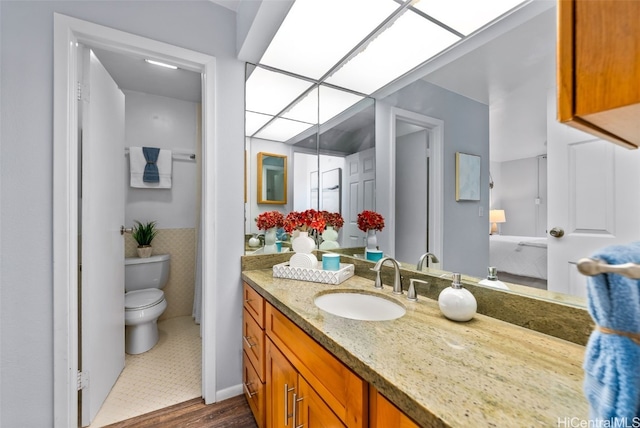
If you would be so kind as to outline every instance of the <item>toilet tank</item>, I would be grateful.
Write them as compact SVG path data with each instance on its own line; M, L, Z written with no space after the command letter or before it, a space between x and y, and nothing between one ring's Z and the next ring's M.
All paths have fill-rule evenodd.
M152 288L163 289L168 281L170 262L170 254L163 254L161 255L156 255L146 258L125 258L125 292L130 291Z

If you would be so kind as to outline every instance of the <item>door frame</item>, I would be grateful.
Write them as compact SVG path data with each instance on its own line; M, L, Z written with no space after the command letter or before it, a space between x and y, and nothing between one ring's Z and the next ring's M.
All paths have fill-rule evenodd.
M428 208L429 223L428 228L428 241L429 251L436 254L442 265L444 259L443 246L443 220L444 216L443 191L443 181L444 121L407 110L391 106L390 111L389 135L390 134L388 177L389 186L387 196L391 214L388 223L389 230L395 230L396 217L395 212L396 161L396 121L399 120L421 126L427 130L428 134L429 147L428 151L430 162L428 178L429 195ZM389 234L389 248L395 249L395 234Z
M78 219L79 151L78 147L77 52L78 43L140 57L152 57L202 74L202 238L203 315L202 320L202 396L208 404L216 400L215 339L216 323L215 316L216 288L203 286L212 283L216 265L213 248L214 242L215 187L213 166L215 158L215 57L63 15L54 12L54 44L53 197L53 322L54 427L76 426L78 422L77 375L78 365Z

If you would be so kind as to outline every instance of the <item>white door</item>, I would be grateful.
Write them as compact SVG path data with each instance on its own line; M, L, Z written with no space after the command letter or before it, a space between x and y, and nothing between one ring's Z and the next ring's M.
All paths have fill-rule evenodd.
M82 84L81 120L82 158L81 196L81 255L80 308L81 312L80 333L80 369L88 378L88 384L80 393L81 420L82 426L89 426L124 367L124 241L119 230L124 221L124 95L93 53L86 46L78 49L79 65Z
M548 290L586 297L586 278L578 272L575 263L581 258L590 256L596 250L611 245L628 243L640 239L640 155L640 150L628 150L557 122L553 116L548 119L548 234ZM564 232L562 237L555 238L551 234L553 227ZM555 111L555 107L547 110Z
M345 165L343 181L346 183L345 188L344 204L346 216L344 229L345 230L343 247L360 247L364 246L364 241L365 233L359 230L357 224L357 214L364 210L375 210L375 149L371 148L361 152L350 155L345 158Z

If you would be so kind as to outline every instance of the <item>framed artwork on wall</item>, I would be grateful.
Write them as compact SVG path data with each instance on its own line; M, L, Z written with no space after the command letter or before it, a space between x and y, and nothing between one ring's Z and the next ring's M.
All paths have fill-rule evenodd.
M466 154L467 153L456 152L456 201L480 201L480 175L481 157L476 155Z

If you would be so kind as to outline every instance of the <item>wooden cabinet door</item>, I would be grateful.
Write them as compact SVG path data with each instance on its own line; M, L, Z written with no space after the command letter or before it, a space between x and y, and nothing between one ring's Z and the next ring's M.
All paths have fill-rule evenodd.
M419 426L372 386L370 388L370 428L386 428L390 427L399 428L419 428Z
M346 427L341 421L306 381L302 376L298 376L298 393L296 393L294 406L296 406L293 419L294 427L302 426L305 428L341 428Z
M295 369L275 345L269 340L267 340L266 354L267 396L267 422L266 426L269 428L289 428L293 427L293 394L296 393L296 386L298 374Z
M640 1L592 0L559 0L558 5L559 14L558 49L558 119L579 129L629 148L637 148L640 144Z

